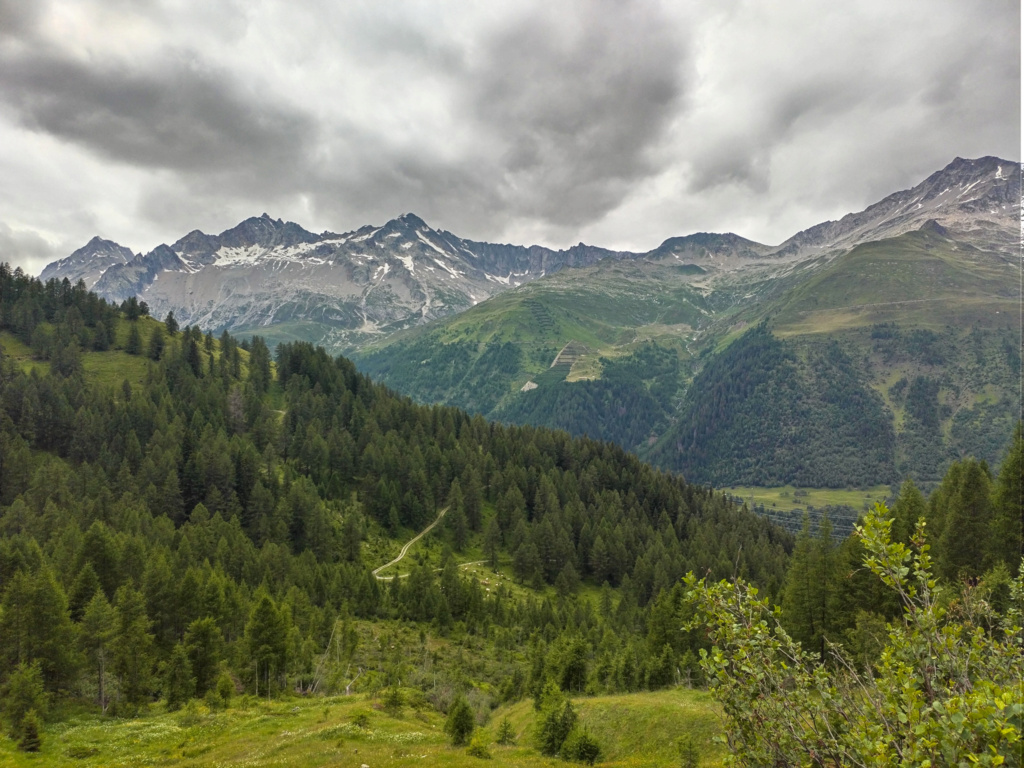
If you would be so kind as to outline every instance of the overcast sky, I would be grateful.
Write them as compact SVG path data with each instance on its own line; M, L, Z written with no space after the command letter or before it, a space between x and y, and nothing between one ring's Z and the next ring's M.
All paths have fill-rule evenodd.
M645 251L668 237L700 231L731 231L772 245L808 226L862 208L891 192L913 185L957 156L1021 159L1020 0L748 0L690 2L645 0L410 2L311 0L0 0L0 257L35 272L99 234L141 252L198 228L215 234L261 212L292 220L313 231L345 231L414 211L431 225L474 239L561 247L580 242Z

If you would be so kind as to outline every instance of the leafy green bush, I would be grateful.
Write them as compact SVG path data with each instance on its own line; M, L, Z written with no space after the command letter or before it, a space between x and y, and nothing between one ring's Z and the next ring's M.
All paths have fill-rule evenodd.
M491 759L492 755L488 748L488 740L482 731L477 731L473 736L470 744L467 749L467 754L480 759Z
M888 638L872 667L862 671L837 645L830 645L824 661L792 640L779 622L780 613L742 581L707 584L687 575L688 599L707 628L714 648L701 654L714 693L728 714L727 741L738 763L757 765L840 765L862 766L1004 764L1018 765L1024 716L1024 631L1021 626L1024 574L1010 583L1006 612L996 614L982 588L968 582L952 595L932 575L932 564L921 521L909 545L890 541L891 521L887 508L879 504L857 529L866 551L865 564L898 598L903 608L902 618L891 623Z

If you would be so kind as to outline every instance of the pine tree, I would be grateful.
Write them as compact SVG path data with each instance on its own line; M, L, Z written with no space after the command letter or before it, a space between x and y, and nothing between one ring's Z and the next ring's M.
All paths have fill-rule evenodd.
M939 568L946 579L953 581L965 577L974 578L980 576L983 570L989 542L986 534L990 529L992 514L990 480L983 466L975 460L962 461L962 470L960 482L946 509L944 527L937 558Z
M106 679L109 660L116 622L116 613L101 590L97 590L86 607L79 630L79 644L96 673L97 687L97 700L102 712L106 712L108 703Z
M271 683L275 676L286 669L287 649L284 622L276 605L267 593L264 592L258 596L245 629L246 646L250 662L253 666L256 684L256 691L258 696L261 676L269 696Z
M513 558L513 571L518 580L523 583L532 583L538 578L541 572L540 557L537 548L531 539L526 539L515 552Z
M479 475L473 467L469 466L463 474L462 487L464 509L469 527L473 532L480 532L482 524L482 490Z
M550 756L557 755L576 724L577 716L571 702L563 696L557 685L552 682L548 682L541 695L540 715L537 721L535 739L538 748L542 754Z
M496 739L496 743L503 746L514 745L516 742L514 729L508 717L509 716L505 716L499 725Z
M141 352L142 346L142 342L137 321L130 324L129 332L125 348L125 352L132 355L137 355Z
M927 506L923 496L911 479L907 479L902 485L899 496L893 508L894 520L891 533L893 541L908 543L916 527L918 520L927 517Z
M208 616L191 622L185 635L184 643L195 682L195 696L202 697L215 684L217 672L222 657L224 644L223 634L212 617Z
M786 582L783 600L783 613L785 624L792 637L803 645L805 649L824 654L826 641L833 633L835 626L828 599L835 589L836 577L836 557L831 538L831 526L826 515L822 517L817 537L811 537L809 517L805 514L801 532L797 539Z
M102 321L98 321L93 331L93 349L97 351L105 351L109 349L111 342L110 338L112 334L107 325Z
M177 643L174 648L169 659L164 665L163 676L163 686L167 710L173 711L178 709L196 694L196 681L192 674L192 667L185 646L181 643Z
M115 598L115 623L114 634L111 644L113 672L118 676L120 694L130 708L136 709L149 698L154 658L154 637L150 632L151 622L146 613L145 603L142 594L131 585L123 585L117 591Z
M29 712L45 715L48 708L48 697L44 689L42 673L37 663L28 664L20 663L10 673L2 693L2 707L3 715L7 719L11 735L16 738L20 736L23 723Z
M156 325L150 335L148 343L147 356L151 359L157 361L162 357L165 345L165 337L162 325Z
M168 335L173 337L178 331L179 326L177 321L174 316L173 309L167 313L164 323Z
M201 377L203 373L202 356L199 346L195 338L195 333L187 327L183 335L184 353L184 358L194 376Z
M10 581L0 605L0 657L9 669L19 663L39 663L46 689L54 692L63 688L75 676L77 665L72 639L74 630L63 591L49 567L42 567L32 576L19 569Z
M1024 552L1024 542L1021 535L1024 530L1024 425L1019 421L1015 430L1012 444L1001 466L995 486L994 499L993 540L991 548L994 560L1002 560L1014 575L1018 572Z
M558 595L562 597L567 597L573 594L579 589L580 583L579 577L571 561L567 561L556 578L554 586Z
M448 509L445 522L452 535L452 543L456 551L462 551L468 543L469 535L469 526L465 511L460 482L456 479L451 486L447 501Z
M79 570L72 585L69 601L70 614L73 621L80 621L89 603L97 591L101 591L101 584L91 563L87 562Z
M444 730L449 736L453 746L462 746L468 743L475 726L473 711L464 697L459 695L450 707L444 726Z
M485 529L484 534L483 547L489 566L497 573L499 561L499 552L501 544L501 531L496 518L492 516L489 520Z
M26 752L39 752L42 743L40 732L40 726L37 714L34 709L30 709L22 720L20 727L20 731L18 745L19 750Z

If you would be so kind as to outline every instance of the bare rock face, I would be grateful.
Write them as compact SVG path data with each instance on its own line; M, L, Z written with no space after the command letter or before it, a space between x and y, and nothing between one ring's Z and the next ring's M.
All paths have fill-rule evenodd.
M126 264L134 258L134 254L129 249L114 242L94 237L84 246L63 259L49 264L40 275L40 279L44 281L54 278L61 279L67 278L73 285L82 279L88 288L92 288L106 270L113 266Z
M991 248L1016 252L1019 246L1016 230L1021 198L1021 165L994 157L984 157L976 160L958 158L911 189L892 194L861 212L848 214L838 221L822 223L797 234L782 244L776 252L780 255L810 255L834 248L849 249L861 243L881 240L920 229L926 221L934 220L955 236L971 238L976 235Z
M406 214L380 227L368 226L346 234L308 232L297 224L261 215L214 236L195 230L176 242L133 257L129 250L97 239L68 258L47 266L44 278L89 275L96 293L117 303L133 295L148 302L154 315L161 316L172 309L179 321L215 331L250 332L286 327L293 337L304 338L338 349L347 349L363 340L465 309L497 293L565 267L589 265L601 259L633 256L581 244L563 251L466 241L448 232L434 230L414 214Z

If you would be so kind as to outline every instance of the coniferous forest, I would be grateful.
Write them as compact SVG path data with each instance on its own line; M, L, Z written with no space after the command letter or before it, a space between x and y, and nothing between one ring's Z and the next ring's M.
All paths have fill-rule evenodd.
M522 697L554 676L566 690L634 690L674 684L681 668L695 670L700 639L671 631L679 607L680 579L689 569L723 578L737 572L778 595L791 542L786 534L715 493L650 468L612 444L579 439L551 430L497 426L452 409L416 405L361 376L349 362L302 343L278 346L275 362L260 338L239 341L151 320L136 302L114 308L78 286L36 280L5 268L0 273L0 328L49 365L48 374L26 373L9 357L0 368L0 505L0 637L7 689L24 676L38 681L49 703L90 700L103 711L130 714L160 698L172 705L222 689L263 694L307 689L319 681L317 666L339 621L414 621L426 634L478 641L501 650L473 683L487 684L494 697ZM445 563L439 574L420 566L406 579L376 580L364 544L371 539L409 537L444 510ZM514 586L487 591L455 568L473 541L493 559L511 562ZM96 379L82 362L102 354L146 361L141 383ZM583 584L603 591L597 603L575 597ZM388 676L386 659L364 684L377 685Z
M201 700L214 709L234 698L368 692L392 704L410 696L449 716L454 735L496 706L532 697L544 717L537 748L590 755L587 731L577 728L564 697L702 684L710 636L693 625L682 577L743 580L783 607L782 627L806 649L823 657L834 642L859 659L873 659L901 608L867 568L861 539L834 540L827 522L795 538L708 488L654 469L614 445L543 428L503 426L450 408L418 405L359 374L351 363L305 343L281 344L273 355L261 338L213 337L168 317L158 322L133 298L116 307L67 282L42 282L0 265L0 433L0 698L8 734L26 750L39 748L40 729L79 710L121 718ZM971 460L956 462L929 498L908 481L893 502L892 541L909 546L917 520L925 519L938 576L984 585L998 611L1010 610L1020 548L1023 445L1019 425L1012 449L999 469ZM380 578L373 571L436 518L436 561L416 557L405 578ZM753 335L735 353L774 360L756 369L784 371L788 361L767 341ZM731 392L710 392L693 414L727 408ZM483 562L495 577L481 582L462 568L472 558ZM856 424L878 432L880 456L892 448L881 426ZM841 354L825 352L820 365L843 369ZM839 409L848 392L829 396Z

